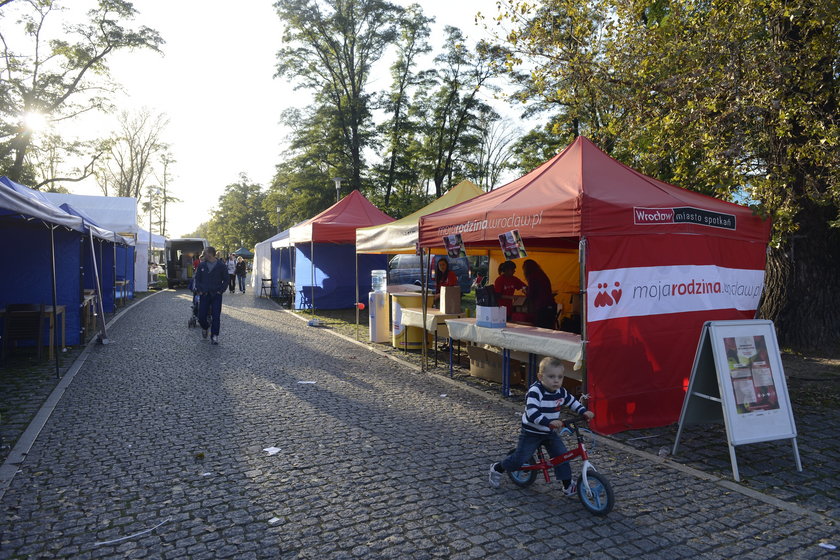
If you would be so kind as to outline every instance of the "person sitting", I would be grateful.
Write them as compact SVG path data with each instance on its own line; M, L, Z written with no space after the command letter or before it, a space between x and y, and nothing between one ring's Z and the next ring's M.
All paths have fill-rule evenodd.
M497 301L499 305L506 307L506 316L508 320L512 320L513 303L515 292L526 288L526 284L514 275L516 268L516 264L512 261L505 261L499 264L498 270L499 274L494 283L494 289L497 295Z

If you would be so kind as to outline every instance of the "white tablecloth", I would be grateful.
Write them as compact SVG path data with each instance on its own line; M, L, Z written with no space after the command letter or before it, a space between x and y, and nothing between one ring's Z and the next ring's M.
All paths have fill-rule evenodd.
M474 317L460 319L445 319L452 339L472 342L478 344L486 344L502 348L558 358L573 363L575 370L581 369L582 363L582 348L580 335L530 326L510 324L503 328L489 328L476 326Z
M427 309L425 328L426 332L434 332L439 327L445 327L444 320L463 317L464 313L454 314L445 314L437 309ZM423 320L422 309L410 308L402 308L402 324L406 326L411 326L420 328L424 328ZM445 336L445 333L438 333Z

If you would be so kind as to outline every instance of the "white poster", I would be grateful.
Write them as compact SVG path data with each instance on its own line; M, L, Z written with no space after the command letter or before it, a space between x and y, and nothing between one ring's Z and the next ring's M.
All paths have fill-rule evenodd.
M779 351L771 321L717 321L709 323L709 329L718 378L720 393L731 441L735 445L754 442L796 437L796 432Z
M679 266L643 267L591 271L588 275L587 321L592 322L617 318L724 309L747 311L756 309L763 289L764 270L735 269L709 265L698 266L684 265Z

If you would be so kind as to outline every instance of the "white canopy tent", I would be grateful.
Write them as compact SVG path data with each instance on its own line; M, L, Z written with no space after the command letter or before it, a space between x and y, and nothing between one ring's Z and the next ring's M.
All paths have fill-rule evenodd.
M150 234L148 231L138 227L136 243L135 276L135 280L136 290L140 292L148 291L149 263L149 248ZM163 235L151 234L152 249L161 251L165 250L166 239Z
M271 250L277 242L278 246L287 246L290 230L285 230L268 239L256 244L254 254L251 281L254 295L258 297L263 278L272 278L272 273Z

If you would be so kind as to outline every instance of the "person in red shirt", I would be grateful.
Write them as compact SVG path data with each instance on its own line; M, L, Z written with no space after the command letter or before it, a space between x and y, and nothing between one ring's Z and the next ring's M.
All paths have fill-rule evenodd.
M526 284L514 275L516 268L516 264L512 261L504 261L499 265L498 270L499 275L494 282L494 289L497 294L498 304L505 307L508 321L512 319L512 308L515 291L526 289Z
M435 280L435 288L434 305L437 306L439 301L441 288L444 286L458 286L458 280L456 274L450 269L448 260L444 257L440 257L436 262L434 274Z

